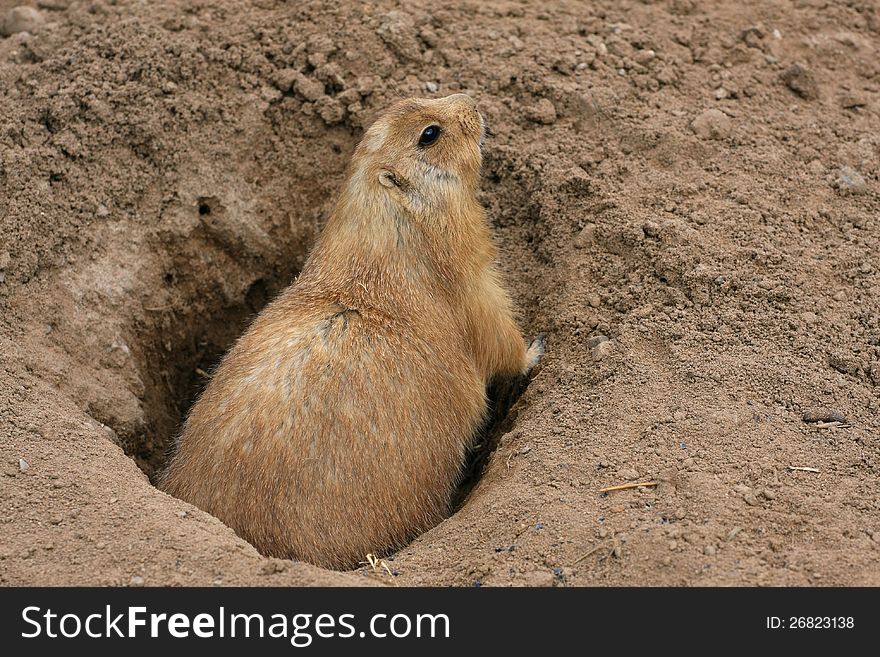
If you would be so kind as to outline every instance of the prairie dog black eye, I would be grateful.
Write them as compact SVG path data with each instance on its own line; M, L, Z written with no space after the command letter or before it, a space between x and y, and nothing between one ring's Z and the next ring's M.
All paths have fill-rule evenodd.
M420 146L428 146L436 142L442 131L441 127L436 125L431 125L424 129L421 134L418 142Z

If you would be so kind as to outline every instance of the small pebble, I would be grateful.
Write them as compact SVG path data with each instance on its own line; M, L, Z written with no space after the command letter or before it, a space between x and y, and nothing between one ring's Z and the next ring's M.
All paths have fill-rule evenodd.
M868 96L862 92L857 90L850 90L842 93L839 99L840 106L846 109L855 109L863 107L868 104Z
M703 550L703 553L708 556L714 556L716 553L717 548L713 545L709 544L711 545L706 545Z
M346 110L340 102L336 99L328 96L324 96L316 101L315 107L319 115L326 125L334 125L342 121L345 117Z
M41 12L31 7L25 6L17 6L9 10L0 22L0 35L7 36L23 32L27 32L31 33L44 24L45 20Z
M25 472L29 470L30 466L28 462L24 459L20 457L18 464L20 472Z
M728 116L720 110L712 108L705 111L696 117L691 123L691 128L696 135L701 139L708 140L721 140L729 137L732 131L732 125Z
M140 576L135 575L131 577L130 581L130 585L134 587L140 587L144 585L144 579Z
M818 159L813 159L808 165L809 170L813 173L817 175L821 175L825 173L825 167L822 162Z
M623 468L618 471L618 473L621 477L627 480L633 481L639 478L639 472L633 468Z
M818 98L819 92L818 85L811 71L805 67L799 64L794 64L784 71L781 76L783 83L792 91L797 95L806 100L814 100Z
M302 74L298 74L293 83L294 90L304 98L309 101L316 101L324 96L324 85L318 81L308 78Z
M439 86L436 82L430 81L425 81L424 86L425 90L429 93L435 93L439 90Z
M524 585L530 587L550 587L554 585L555 581L555 577L552 571L533 571L522 574L522 576Z
M804 410L803 415L803 421L807 423L830 422L835 422L848 423L847 418L840 412L836 410L823 407L813 407Z
M633 56L633 60L637 63L643 66L647 65L649 63L655 59L656 55L655 51L650 49L644 49L636 52Z
M296 69L287 68L276 71L271 78L273 84L279 91L286 92L290 91L300 74Z
M595 346L592 350L591 354L593 360L597 362L600 361L612 353L614 349L612 341L604 341Z
M549 99L545 98L541 98L536 104L527 110L527 117L534 122L545 125L549 125L555 123L557 119L557 115L555 107Z
M864 194L867 190L867 184L863 175L851 167L844 165L839 168L837 172L837 176L834 182L834 186L840 194Z

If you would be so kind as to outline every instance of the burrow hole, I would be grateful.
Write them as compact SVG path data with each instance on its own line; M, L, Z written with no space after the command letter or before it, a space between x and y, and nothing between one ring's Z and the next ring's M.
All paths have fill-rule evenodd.
M295 279L298 269L290 263L303 262L311 243L312 239L276 256L257 262L249 274L251 281L233 302L216 293L205 283L211 273L195 267L188 267L189 258L173 258L179 266L163 275L163 282L178 294L174 311L163 314L139 329L141 370L145 375L146 392L143 397L146 425L144 432L130 440L123 440L123 448L155 485L173 450L174 441L190 408L208 383L211 374L229 348L266 304ZM500 382L487 390L490 406L489 419L475 437L463 467L461 483L452 499L451 513L459 510L478 481L502 435L511 429L515 421L515 402L524 389L524 384L515 385L511 382ZM215 213L217 198L199 198L194 211L203 218ZM205 244L199 248L220 248L215 245Z

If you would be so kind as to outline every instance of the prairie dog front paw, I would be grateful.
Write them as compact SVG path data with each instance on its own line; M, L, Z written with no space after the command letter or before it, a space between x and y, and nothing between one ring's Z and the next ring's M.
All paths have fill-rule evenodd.
M539 363L545 352L545 338L544 334L540 334L534 338L527 349L525 363L525 374L529 374L535 366Z

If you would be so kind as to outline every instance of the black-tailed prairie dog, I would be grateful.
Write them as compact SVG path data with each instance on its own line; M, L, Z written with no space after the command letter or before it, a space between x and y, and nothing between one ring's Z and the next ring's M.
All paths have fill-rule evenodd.
M398 548L445 518L469 446L487 413L486 385L495 378L525 376L543 354L541 338L527 347L493 263L496 255L483 209L477 200L484 122L471 97L458 94L437 100L411 99L395 103L370 127L354 153L339 200L296 281L267 306L225 356L186 421L160 487L218 517L266 555L303 560L330 568L353 568L368 555Z

